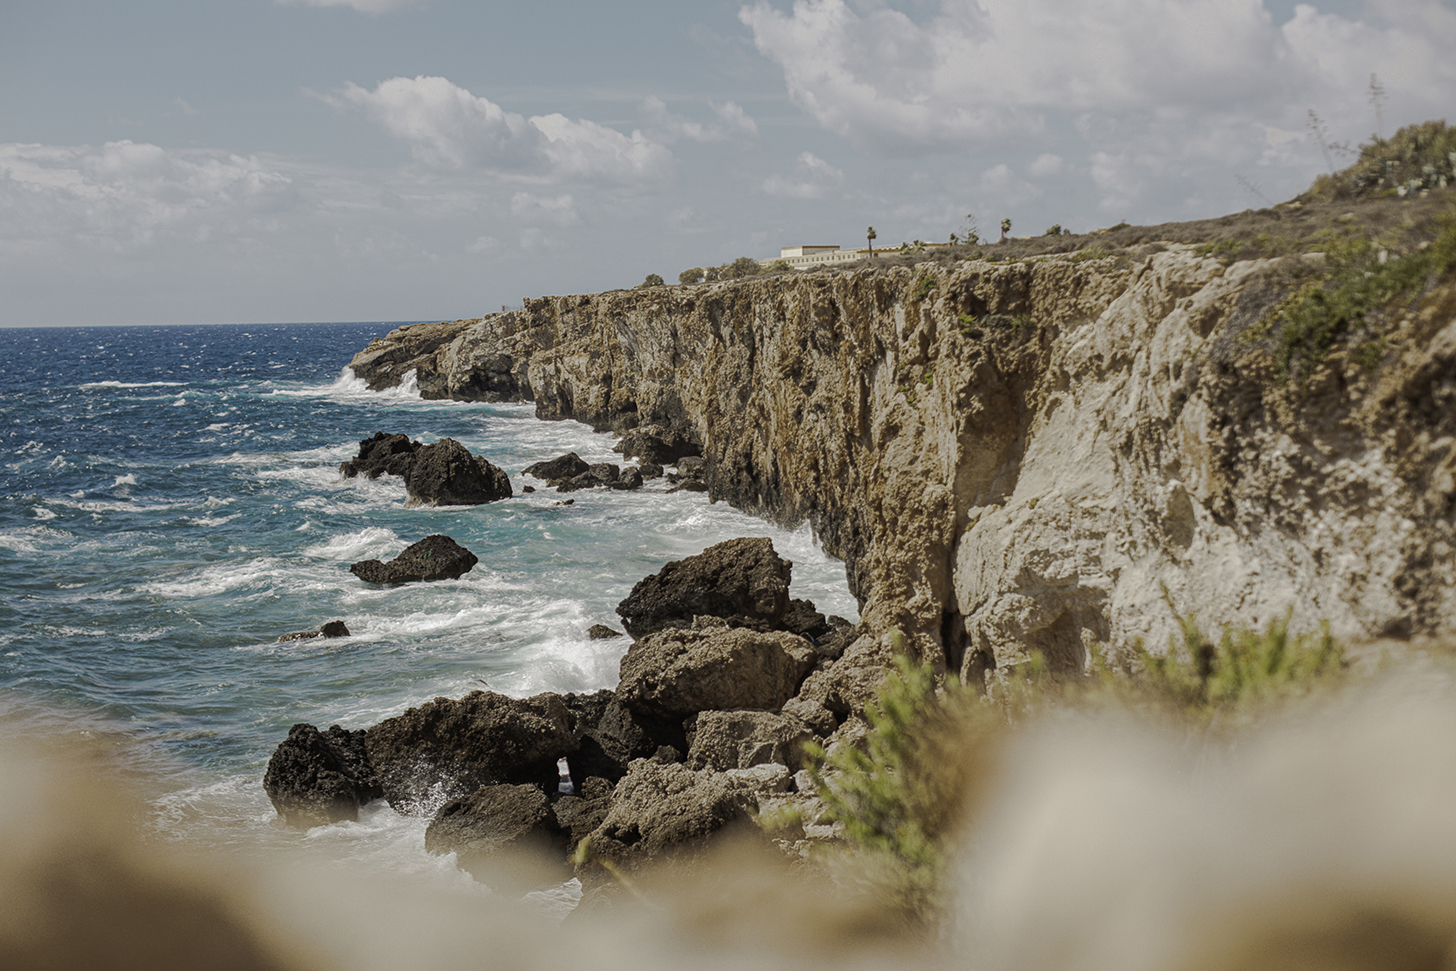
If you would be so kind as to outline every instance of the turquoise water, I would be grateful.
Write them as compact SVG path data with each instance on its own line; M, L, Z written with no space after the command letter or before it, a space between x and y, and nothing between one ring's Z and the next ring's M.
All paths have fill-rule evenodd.
M595 622L621 629L614 608L636 581L672 560L734 536L768 536L795 565L793 596L810 598L826 612L856 617L841 563L820 553L807 530L783 531L693 493L668 494L661 479L640 492L577 491L568 507L552 489L523 495L521 467L574 449L588 461L618 461L610 438L573 422L538 422L531 406L423 401L411 388L372 394L343 367L354 353L392 324L355 324L0 330L0 349L9 365L0 376L0 589L0 723L8 732L102 736L152 773L151 811L166 839L248 845L308 840L395 870L441 866L423 853L423 824L373 806L361 821L301 835L278 829L260 780L272 750L298 720L358 729L437 696L458 696L483 685L515 696L613 687L625 639L591 642L585 632ZM512 474L515 498L479 507L409 508L399 479L343 480L337 465L356 454L358 441L382 429L429 441L451 436ZM479 566L457 580L384 589L365 585L347 571L355 560L389 557L435 531L449 534L480 557ZM352 637L279 644L278 634L345 620Z

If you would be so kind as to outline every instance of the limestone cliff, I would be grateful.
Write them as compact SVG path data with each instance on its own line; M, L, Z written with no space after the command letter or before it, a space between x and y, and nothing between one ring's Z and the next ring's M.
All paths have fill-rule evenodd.
M1039 649L1059 665L1077 665L1089 641L1164 644L1174 622L1161 592L1205 621L1263 624L1291 609L1297 629L1329 621L1337 635L1354 639L1445 631L1456 627L1456 536L1456 285L1448 279L1393 321L1373 365L1336 346L1300 385L1283 385L1254 325L1271 303L1267 260L1222 261L1175 243L1131 258L927 264L528 300L521 311L397 330L357 355L351 366L375 388L394 384L411 369L426 397L534 401L542 419L572 418L618 432L649 423L683 430L703 446L711 497L788 524L808 520L827 549L842 559L870 624L902 627L921 651L971 675Z

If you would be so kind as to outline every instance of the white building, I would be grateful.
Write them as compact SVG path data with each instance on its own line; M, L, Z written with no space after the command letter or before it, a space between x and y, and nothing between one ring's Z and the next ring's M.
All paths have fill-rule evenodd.
M759 260L759 264L766 267L781 261L788 264L793 269L805 269L811 266L853 261L866 258L872 255L871 249L865 248L844 251L838 245L799 245L781 248L781 254L779 258ZM887 247L874 250L873 255L884 254L888 255L900 253L899 247ZM921 243L924 249L944 247L949 244L939 243Z

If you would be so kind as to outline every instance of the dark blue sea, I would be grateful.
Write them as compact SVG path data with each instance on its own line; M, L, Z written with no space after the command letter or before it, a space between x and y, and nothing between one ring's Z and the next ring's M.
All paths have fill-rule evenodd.
M614 608L636 581L665 564L730 537L767 535L794 565L794 594L842 616L856 616L841 564L820 552L808 531L785 532L693 493L668 494L661 479L637 493L577 492L568 507L552 489L523 495L525 465L575 450L587 461L620 461L611 438L574 423L537 421L532 406L422 401L412 387L372 394L345 367L354 353L394 326L386 323L0 330L0 730L8 736L101 747L146 777L146 809L158 839L241 848L309 841L338 858L384 869L463 879L450 860L423 851L424 820L398 817L381 802L359 820L299 834L279 827L260 782L269 756L294 722L362 728L437 696L457 697L483 685L513 696L614 687L625 639L590 641L591 624L619 625ZM479 507L407 507L399 479L344 480L337 466L356 454L358 441L382 429L429 441L451 436L512 474L515 498ZM358 581L347 568L358 559L392 557L409 544L437 531L449 534L481 558L460 580L382 588ZM279 644L279 635L343 619L352 637Z

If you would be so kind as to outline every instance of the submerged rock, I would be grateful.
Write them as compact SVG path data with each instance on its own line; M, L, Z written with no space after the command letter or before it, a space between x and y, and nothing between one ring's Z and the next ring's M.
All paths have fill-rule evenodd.
M394 584L410 582L455 579L472 569L478 562L477 556L444 534L434 534L408 547L395 558L387 563L374 559L354 563L349 570L367 583Z
M476 691L458 700L439 698L376 725L367 731L366 746L387 800L399 811L408 811L441 795L459 797L493 783L531 784L553 791L559 782L558 760L575 752L578 746L571 716L561 696L548 693L518 700L492 692Z
M588 630L588 637L593 640L608 639L624 636L622 633L602 624L594 624Z
M332 621L322 625L320 629L294 632L280 635L278 639L279 643L319 638L335 638L352 636L344 621Z
M771 629L780 625L791 604L788 594L793 563L777 556L768 538L741 538L717 544L699 554L666 564L661 571L638 582L617 608L628 633L637 638L670 627L690 627L697 616L722 617L732 625Z
M264 787L278 814L287 825L304 828L345 820L357 820L360 806L384 794L366 749L364 731L347 731L334 724L324 733L311 724L299 723L292 727L286 740L280 744L269 761L264 778Z

